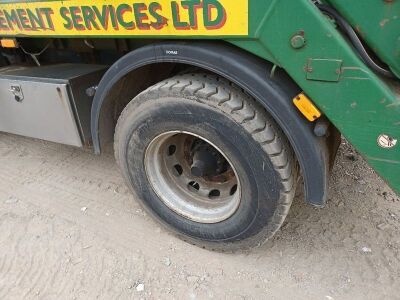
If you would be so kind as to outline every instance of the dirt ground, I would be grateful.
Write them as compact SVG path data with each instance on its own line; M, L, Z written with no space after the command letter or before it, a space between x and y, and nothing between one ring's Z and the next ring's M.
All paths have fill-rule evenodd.
M400 200L346 143L342 145L332 177L329 203L325 209L317 209L305 204L300 192L283 227L276 236L261 248L247 253L228 254L212 253L184 243L167 233L148 217L135 201L124 184L111 154L100 157L73 148L0 133L0 299L243 299L400 299Z

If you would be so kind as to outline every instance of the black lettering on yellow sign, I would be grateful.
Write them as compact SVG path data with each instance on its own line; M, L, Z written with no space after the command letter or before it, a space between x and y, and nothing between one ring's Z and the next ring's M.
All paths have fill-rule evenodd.
M62 18L63 22L62 26L69 31L102 31L110 29L139 30L144 31L153 29L160 30L167 26L171 26L177 30L197 30L199 26L199 20L201 19L206 30L214 30L222 28L225 24L227 20L227 12L223 5L217 0L184 0L182 1L170 1L168 9L171 13L167 17L164 6L156 1L148 3L141 2L130 4L123 3L118 5L101 5L63 6L57 11L53 11L53 9L48 7L31 9L29 8L5 9L0 9L0 31L55 31L53 17L56 13Z

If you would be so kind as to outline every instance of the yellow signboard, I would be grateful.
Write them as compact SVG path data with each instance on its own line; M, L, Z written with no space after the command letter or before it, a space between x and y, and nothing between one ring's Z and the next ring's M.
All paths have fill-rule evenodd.
M39 1L3 2L0 6L0 36L131 36L136 35L149 36L248 36L248 0L185 0L181 1L159 0L72 0L56 1Z

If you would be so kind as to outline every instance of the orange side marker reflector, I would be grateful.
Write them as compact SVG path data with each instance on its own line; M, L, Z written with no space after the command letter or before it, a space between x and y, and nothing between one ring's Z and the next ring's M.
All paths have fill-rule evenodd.
M9 39L3 38L5 39L1 39L0 43L3 48L18 48L18 43L16 39Z
M313 122L319 118L320 118L322 114L321 113L318 109L307 96L303 93L301 93L293 99L293 102L300 112L305 116L308 121Z

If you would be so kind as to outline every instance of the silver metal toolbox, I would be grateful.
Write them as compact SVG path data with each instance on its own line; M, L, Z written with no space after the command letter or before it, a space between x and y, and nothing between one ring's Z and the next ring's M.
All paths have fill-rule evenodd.
M106 70L106 66L75 64L63 64L41 67L9 67L0 69L0 131L26 136L79 147L86 146L90 143L90 115L92 99L85 94L86 89L97 84Z

